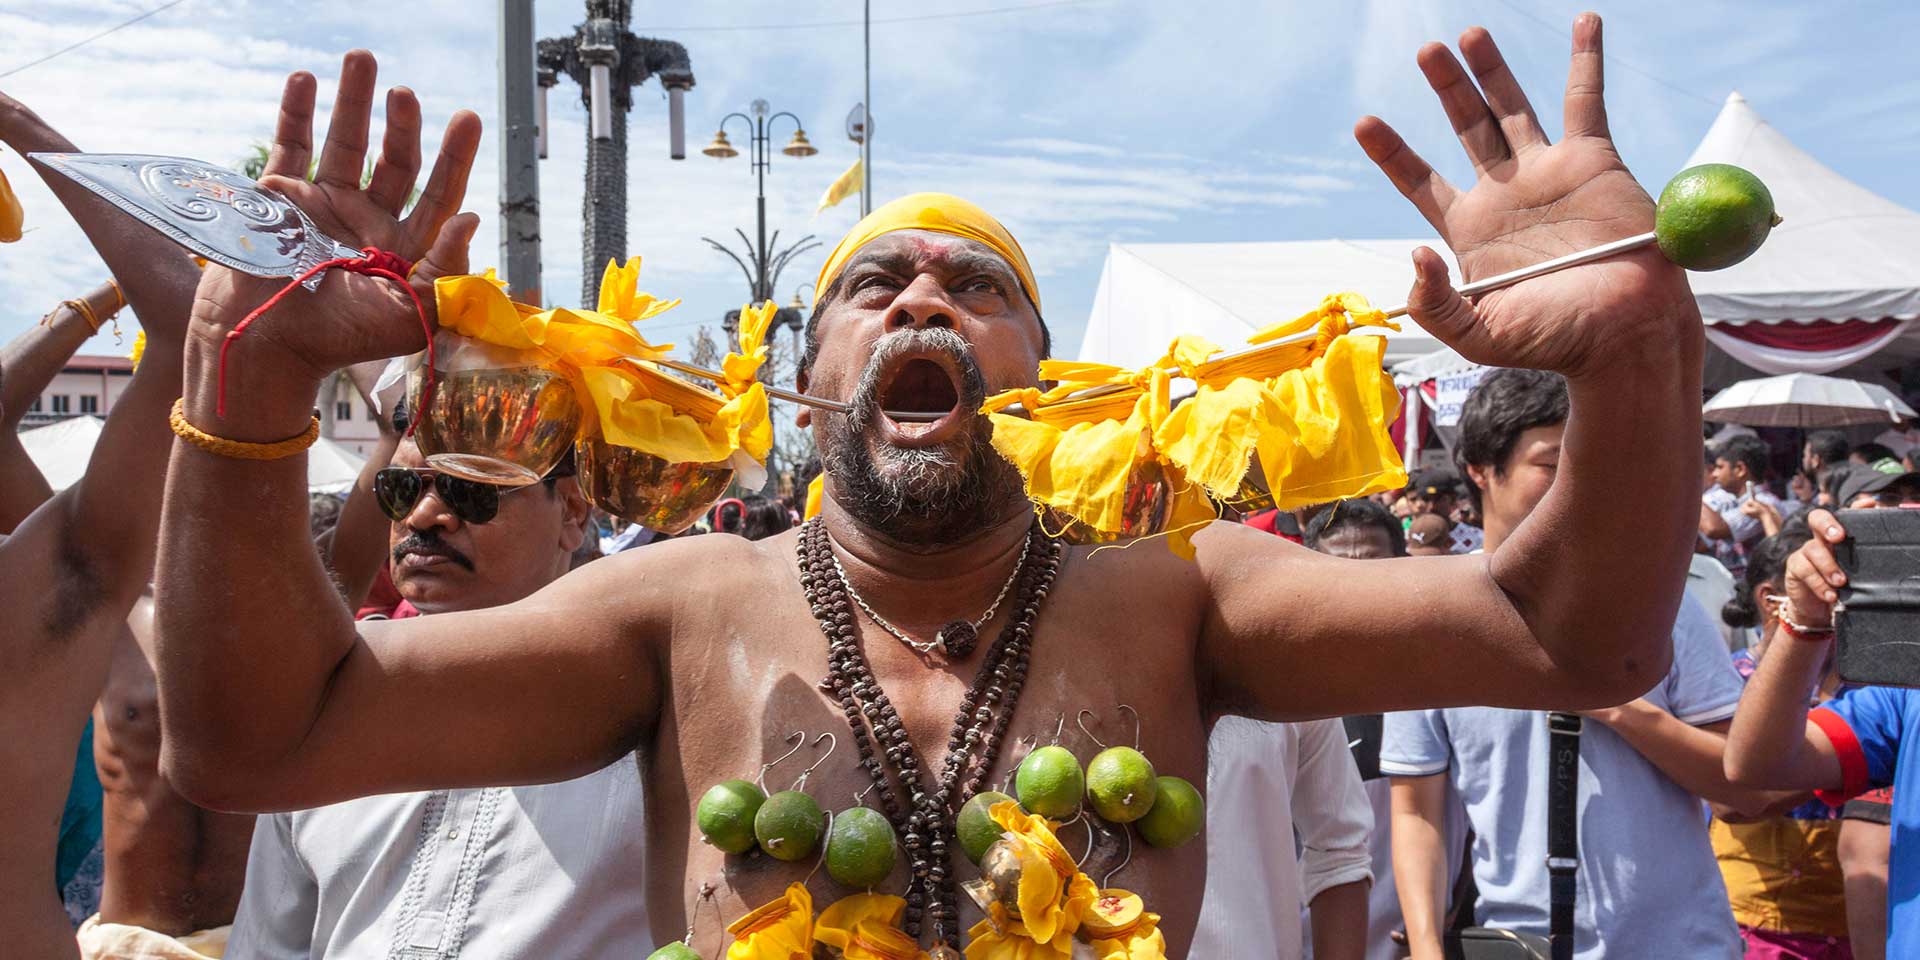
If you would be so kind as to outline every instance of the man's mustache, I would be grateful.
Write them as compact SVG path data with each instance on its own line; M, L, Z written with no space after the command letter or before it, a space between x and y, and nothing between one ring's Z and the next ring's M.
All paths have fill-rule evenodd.
M985 376L972 355L970 344L954 331L941 326L898 330L882 337L875 342L871 356L849 401L849 419L858 430L867 426L880 411L882 378L889 365L902 355L944 354L953 360L958 379L956 386L962 408L976 411L986 400Z
M475 569L473 561L460 551L445 543L438 535L430 529L425 531L415 530L392 549L392 559L397 564L410 554L443 557L471 572Z

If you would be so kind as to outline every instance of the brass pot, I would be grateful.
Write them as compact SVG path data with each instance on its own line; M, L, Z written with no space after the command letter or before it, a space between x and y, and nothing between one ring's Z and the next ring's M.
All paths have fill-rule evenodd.
M413 436L428 464L436 470L475 481L514 486L536 483L559 462L578 434L582 412L570 382L542 366L523 366L436 373L431 396L421 397L425 379L421 369L410 375L408 406L413 425Z
M980 865L982 876L978 879L961 882L962 889L982 911L992 917L991 905L998 903L1010 918L1016 919L1020 917L1018 894L1019 881L1023 869L1018 846L1022 841L1004 837L991 844L983 854Z
M589 499L601 510L670 536L688 528L723 495L735 475L732 467L725 463L675 463L641 451L592 438L580 441L575 451L580 482Z
M1171 489L1169 477L1163 467L1155 461L1136 463L1129 476L1125 495L1121 530L1116 532L1099 531L1059 510L1049 509L1045 525L1047 530L1061 530L1060 537L1070 543L1082 545L1100 545L1165 533L1170 516Z

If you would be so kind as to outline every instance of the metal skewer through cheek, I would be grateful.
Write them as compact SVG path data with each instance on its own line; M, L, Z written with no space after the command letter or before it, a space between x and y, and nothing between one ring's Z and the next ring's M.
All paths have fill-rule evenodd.
M1457 288L1461 296L1474 297L1565 269L1582 265L1654 244L1658 238L1652 230L1470 283ZM851 409L846 403L762 384L771 397L830 412L845 414ZM1318 335L1317 329L1233 352L1218 354L1208 360L1210 364L1314 340ZM670 359L650 361L663 367L718 382L724 380L724 374ZM885 415L898 422L932 422L947 416L945 412L889 412ZM1094 387L1072 395L1071 401L1092 399L1133 388L1117 384ZM1402 304L1383 313L1389 320L1407 315L1408 305ZM1025 417L1027 412L1016 404L1000 412Z

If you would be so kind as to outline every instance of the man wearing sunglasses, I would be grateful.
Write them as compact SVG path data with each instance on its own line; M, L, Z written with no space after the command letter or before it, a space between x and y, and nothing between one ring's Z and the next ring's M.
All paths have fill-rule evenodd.
M651 947L641 890L643 821L637 767L630 757L584 777L557 784L391 794L258 818L228 955L275 960L379 955L432 956L449 942L485 943L488 956L644 956ZM399 445L389 466L375 473L369 493L387 520L393 582L403 599L394 618L483 609L523 599L563 575L588 529L589 507L575 480L571 455L537 484L502 488L433 471L410 438Z

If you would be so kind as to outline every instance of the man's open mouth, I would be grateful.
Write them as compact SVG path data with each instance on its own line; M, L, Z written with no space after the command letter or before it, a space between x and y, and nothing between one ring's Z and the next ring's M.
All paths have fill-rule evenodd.
M919 353L900 357L883 370L878 396L882 413L880 420L889 440L901 445L916 446L940 442L962 418L959 376L954 359L941 353Z

